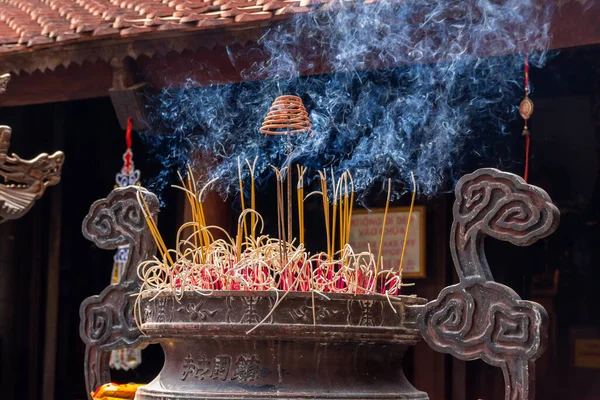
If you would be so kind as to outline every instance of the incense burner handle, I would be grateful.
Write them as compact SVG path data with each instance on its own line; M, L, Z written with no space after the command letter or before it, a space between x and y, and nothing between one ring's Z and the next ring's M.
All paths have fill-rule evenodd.
M454 221L452 226L450 244L453 262L461 283L443 289L437 299L419 308L418 326L423 338L434 351L450 354L461 360L481 359L491 365L502 368L506 387L505 400L530 400L534 398L535 360L541 356L546 347L548 324L548 315L542 306L534 302L523 300L511 288L495 282L484 254L484 237L489 236L521 246L529 245L555 231L559 223L560 213L544 190L528 184L519 176L494 169L481 169L463 177L458 181L455 191L456 199L453 208Z
M138 330L134 316L136 296L139 292L141 284L137 275L137 267L139 263L152 257L157 250L137 199L138 192L143 196L153 216L158 213L159 204L155 195L140 187L131 186L112 190L107 198L94 202L83 222L82 230L85 237L103 249L115 249L123 245L129 245L129 255L119 284L107 286L100 295L92 296L83 301L80 307L80 335L86 346L84 366L88 395L102 385L110 382L109 358L111 350L124 347L136 348L150 340Z

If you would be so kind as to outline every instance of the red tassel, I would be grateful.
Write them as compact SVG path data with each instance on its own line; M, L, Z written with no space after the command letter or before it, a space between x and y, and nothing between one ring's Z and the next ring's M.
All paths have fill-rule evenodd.
M129 116L127 120L126 139L126 143L127 149L131 149L132 145L132 137L131 139L132 131L132 118L130 117Z

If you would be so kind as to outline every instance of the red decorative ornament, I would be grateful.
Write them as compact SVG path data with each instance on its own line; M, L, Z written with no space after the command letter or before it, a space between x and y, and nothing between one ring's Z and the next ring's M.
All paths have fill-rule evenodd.
M140 171L136 169L133 161L132 142L132 120L128 117L126 135L125 133L126 150L122 155L123 165L119 173L117 173L115 179L116 187L124 187L139 184L140 178ZM133 349L121 348L123 349L111 351L109 366L114 369L121 370L128 370L133 369L140 365L142 356L140 349ZM112 284L118 284L122 275L129 256L129 245L118 246L117 252L114 256L113 261Z

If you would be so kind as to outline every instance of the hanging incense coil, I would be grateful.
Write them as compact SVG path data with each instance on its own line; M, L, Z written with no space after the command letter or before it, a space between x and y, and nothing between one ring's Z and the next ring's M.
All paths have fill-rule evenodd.
M303 133L312 133L311 124L308 114L300 97L289 95L285 95L276 98L263 122L260 131L266 135L279 135Z

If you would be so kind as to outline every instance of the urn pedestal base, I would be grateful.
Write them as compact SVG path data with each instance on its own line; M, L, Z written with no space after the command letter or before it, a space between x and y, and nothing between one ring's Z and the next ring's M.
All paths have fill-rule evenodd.
M402 370L402 358L408 346L392 344L356 343L326 343L306 341L273 340L265 341L200 338L186 339L160 340L166 355L164 368L158 377L148 385L138 390L136 400L198 400L302 399L386 399L405 400L428 399L427 394L417 390L407 381Z
M172 297L150 294L141 302L147 318L142 328L146 334L160 343L165 353L165 364L159 376L148 385L139 389L135 400L172 400L329 399L388 399L407 400L428 399L427 394L417 390L408 382L402 370L402 361L406 350L420 339L411 307L425 303L424 299L402 296L387 300L384 296L348 295L331 294L327 300L318 296L313 300L310 293L290 293L280 301L274 292L238 292L216 292L209 297L194 293L185 294L179 303Z

